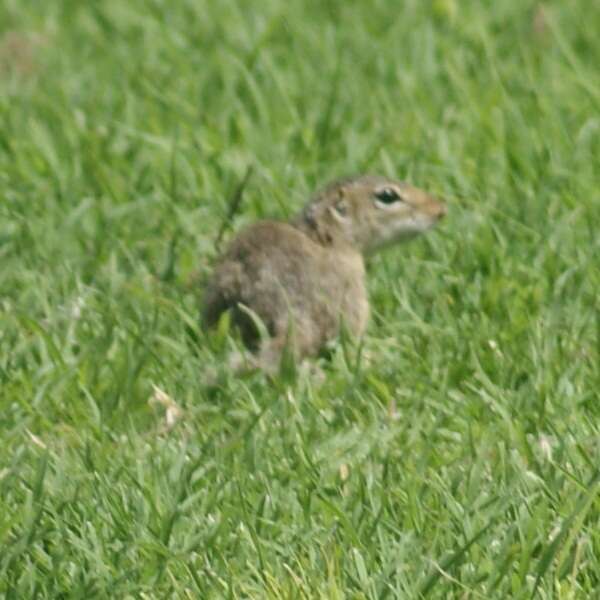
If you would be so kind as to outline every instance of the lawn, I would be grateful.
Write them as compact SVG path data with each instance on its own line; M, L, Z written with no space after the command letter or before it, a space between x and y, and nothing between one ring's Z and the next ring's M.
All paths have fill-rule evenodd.
M421 0L211 2L143 0L58 1L2 0L0 18L0 598L462 598L596 598L600 593L600 12L596 0L569 2ZM362 346L342 339L327 358L271 379L257 372L238 377L221 367L238 341L226 327L209 335L197 319L202 286L215 260L217 232L227 224L226 236L258 217L289 218L324 182L361 171L403 178L446 199L450 213L429 235L374 257L368 262L372 318ZM248 168L252 170L239 209L229 223L227 209Z

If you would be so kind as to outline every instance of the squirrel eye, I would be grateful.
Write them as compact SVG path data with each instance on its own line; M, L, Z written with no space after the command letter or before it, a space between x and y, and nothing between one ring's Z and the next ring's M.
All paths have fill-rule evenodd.
M381 202L385 204L391 204L400 200L401 200L399 195L394 188L383 188L375 193L376 198Z

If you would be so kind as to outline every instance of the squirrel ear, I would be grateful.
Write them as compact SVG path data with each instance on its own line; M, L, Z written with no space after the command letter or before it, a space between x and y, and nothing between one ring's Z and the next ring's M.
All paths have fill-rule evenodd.
M348 203L343 199L339 199L334 205L329 208L330 214L337 220L341 222L346 222L348 219Z

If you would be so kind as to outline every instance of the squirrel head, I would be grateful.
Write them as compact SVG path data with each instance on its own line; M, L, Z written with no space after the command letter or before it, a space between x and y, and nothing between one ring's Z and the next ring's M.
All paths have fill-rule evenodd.
M351 246L366 254L370 253L388 245L409 239L427 230L437 223L446 213L446 207L442 202L423 191L404 182L393 181L384 177L365 175L332 183L321 191L305 208L300 218L301 222L320 243L326 245L342 244Z

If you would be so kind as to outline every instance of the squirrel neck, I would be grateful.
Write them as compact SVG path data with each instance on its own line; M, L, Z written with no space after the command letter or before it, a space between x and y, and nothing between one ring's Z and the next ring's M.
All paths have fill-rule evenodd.
M290 221L291 225L302 232L309 237L312 241L325 248L349 250L359 254L361 254L360 250L350 243L335 224L325 222L323 219L314 219L308 211L304 211Z

